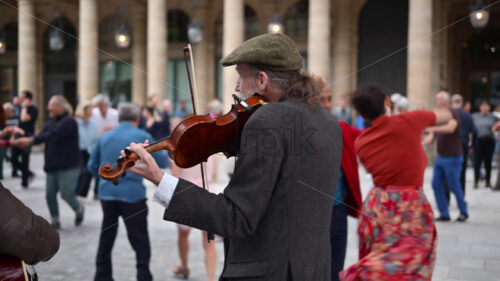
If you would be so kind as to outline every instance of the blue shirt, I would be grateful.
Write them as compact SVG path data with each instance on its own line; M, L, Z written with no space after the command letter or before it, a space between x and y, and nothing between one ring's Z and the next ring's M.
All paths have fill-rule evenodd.
M97 136L96 129L91 120L88 120L86 125L83 120L84 119L79 118L78 121L79 144L80 151L81 150L86 150L90 155L94 149L97 143Z
M122 121L117 127L112 130L105 133L99 140L95 149L92 153L88 165L88 170L98 177L98 170L99 166L105 163L110 163L115 165L117 159L120 155L121 150L130 145L131 142L142 143L147 139L152 141L152 136L145 131L137 128L130 122ZM145 186L143 184L143 178L129 172L119 180L119 183L116 187L112 182L104 180L99 180L99 199L108 201L115 200L129 203L133 203L146 198ZM161 169L167 167L167 155L165 151L159 151L151 154Z
M355 120L355 128L356 128L361 130L365 128L365 122L364 118L360 115L358 115Z

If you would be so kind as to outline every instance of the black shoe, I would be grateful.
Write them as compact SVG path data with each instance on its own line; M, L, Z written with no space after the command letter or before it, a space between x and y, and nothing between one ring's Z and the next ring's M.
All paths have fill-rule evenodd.
M460 214L456 221L460 222L464 222L468 219L468 215L464 214Z
M435 218L435 221L446 222L450 221L451 220L450 217L446 217L440 216L437 218Z
M75 225L78 226L83 222L84 216L84 208L82 205L81 208L79 212L77 212L75 220Z
M16 172L13 172L12 175L13 178L17 178L21 176Z
M28 182L31 183L34 179L36 176L33 172L30 171L28 178Z

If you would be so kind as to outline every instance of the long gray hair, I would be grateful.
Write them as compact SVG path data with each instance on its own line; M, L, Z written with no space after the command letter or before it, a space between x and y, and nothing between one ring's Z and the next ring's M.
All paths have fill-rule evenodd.
M325 85L322 83L317 82L314 76L306 72L294 71L289 71L281 72L268 70L265 66L249 65L248 68L249 72L256 76L261 71L265 72L269 78L270 86L275 87L283 91L284 93L280 100L295 99L304 102L310 106L314 107L320 104L320 95Z

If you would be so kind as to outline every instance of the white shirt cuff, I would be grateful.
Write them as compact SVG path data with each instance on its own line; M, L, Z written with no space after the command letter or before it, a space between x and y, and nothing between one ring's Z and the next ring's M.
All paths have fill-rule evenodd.
M157 202L166 208L167 208L172 198L177 185L179 179L167 173L164 173L164 175L158 186L158 187L155 191L153 198L153 202Z

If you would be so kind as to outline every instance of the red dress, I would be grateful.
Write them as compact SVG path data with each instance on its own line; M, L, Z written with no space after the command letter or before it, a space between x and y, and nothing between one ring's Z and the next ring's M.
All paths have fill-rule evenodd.
M345 281L366 280L380 281L413 280L431 280L436 254L437 238L433 212L422 189L424 172L427 163L427 159L420 142L421 132L427 127L435 124L436 118L434 112L420 111L416 111L392 117L381 116L372 122L372 127L366 129L356 141L355 146L361 161L372 175L376 187L371 190L362 207L358 231L359 235L359 261L339 274L340 278Z

